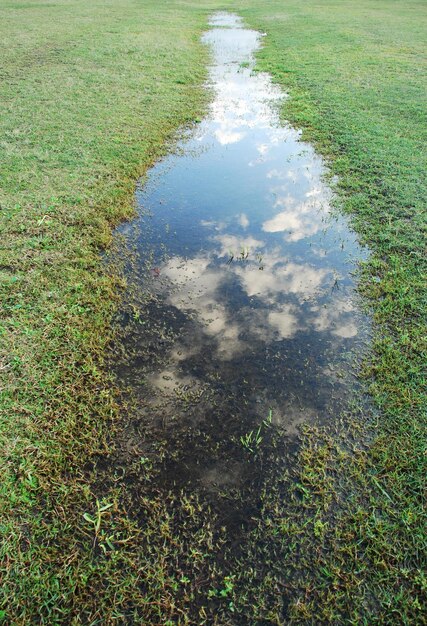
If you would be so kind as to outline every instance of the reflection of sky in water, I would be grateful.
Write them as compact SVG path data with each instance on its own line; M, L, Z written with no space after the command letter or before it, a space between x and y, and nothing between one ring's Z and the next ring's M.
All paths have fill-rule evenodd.
M217 26L203 36L213 53L214 63L209 76L215 95L208 117L181 143L179 153L168 157L154 167L145 186L138 193L138 202L142 210L138 246L144 260L153 252L152 271L140 270L145 287L159 298L158 317L175 310L193 324L164 355L160 370L144 372L150 393L168 395L178 385L197 386L211 368L220 368L228 392L239 402L243 389L236 385L236 371L240 371L252 393L275 405L277 419L300 423L302 407L308 420L328 410L328 398L345 395L333 391L343 383L332 375L336 367L360 338L361 316L353 301L352 269L354 260L362 254L344 219L330 215L331 193L322 179L325 167L310 145L299 141L300 133L292 128L279 126L278 107L284 97L265 74L252 74L253 56L261 41L258 33L240 28L237 19L233 27L220 27L225 18L217 17Z

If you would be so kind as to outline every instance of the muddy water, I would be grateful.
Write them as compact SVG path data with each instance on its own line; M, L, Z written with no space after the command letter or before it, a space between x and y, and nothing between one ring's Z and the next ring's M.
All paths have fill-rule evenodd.
M166 489L187 489L201 493L227 521L243 525L250 514L248 506L261 473L266 472L266 461L257 462L261 448L271 445L273 432L277 435L269 462L285 458L292 452L301 424L327 423L346 410L355 388L353 369L367 336L367 321L358 310L352 275L362 252L345 220L331 209L332 194L325 181L326 168L311 146L301 141L299 131L279 123L278 110L286 98L267 75L253 72L255 54L262 44L262 34L244 28L239 17L218 13L203 39L213 55L209 81L213 99L207 118L181 140L177 151L154 166L144 186L137 191L139 219L119 229L129 249L137 252L127 272L134 301L123 314L123 356L115 367L122 384L129 387L132 404L127 425L119 443L119 455L132 455L151 470L156 485Z

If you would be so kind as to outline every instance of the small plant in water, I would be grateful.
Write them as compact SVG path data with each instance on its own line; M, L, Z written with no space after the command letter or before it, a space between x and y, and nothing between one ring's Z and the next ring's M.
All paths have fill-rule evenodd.
M251 452L254 453L257 448L258 448L262 441L262 437L260 433L261 433L262 426L261 424L255 433L253 430L245 434L246 435L241 436L240 440L243 446Z
M270 428L272 421L272 411L270 408L267 418L263 420L256 431L253 430L240 437L240 440L243 446L248 450L253 453L258 449L263 439L262 435L261 435L263 428Z
M247 260L249 256L250 250L250 249L244 246L242 246L240 252L239 259L242 260Z
M238 255L236 251L236 253L232 251L229 251L228 256L227 264L231 264L234 260L239 261L247 261L249 258L250 252L251 252L249 247L243 246L242 246Z

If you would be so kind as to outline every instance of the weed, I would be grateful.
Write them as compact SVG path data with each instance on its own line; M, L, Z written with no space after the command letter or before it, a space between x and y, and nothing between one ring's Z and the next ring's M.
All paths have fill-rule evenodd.
M90 524L94 526L95 537L97 538L100 532L101 528L102 519L104 515L110 508L114 506L113 503L102 504L97 498L96 503L96 511L94 516L86 512L83 515L84 519Z
M256 431L252 430L240 437L240 441L244 448L250 452L254 454L262 442L263 438L261 434L263 429L271 427L272 421L272 410L270 409L269 413L266 419L262 421L257 430Z

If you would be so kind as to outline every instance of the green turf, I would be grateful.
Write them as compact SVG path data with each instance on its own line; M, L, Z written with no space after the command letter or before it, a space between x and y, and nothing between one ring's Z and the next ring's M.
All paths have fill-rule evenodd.
M206 52L198 41L208 13L218 7L213 0L156 2L152 0L25 2L6 0L0 6L1 57L0 163L1 247L0 398L1 486L0 619L12 624L187 624L281 624L285 613L296 623L411 624L426 623L426 518L425 514L426 418L423 373L425 362L425 149L425 3L408 1L279 0L220 3L238 10L249 24L268 32L258 63L292 94L283 111L330 160L332 171L339 174L340 202L373 254L363 269L361 285L377 324L375 343L364 373L381 413L369 442L362 417L353 443L314 430L306 433L289 501L284 502L280 475L263 493L263 512L241 552L247 556L241 561L218 562L224 537L216 532L208 511L194 497L163 501L140 496L147 521L137 524L118 489L94 487L86 472L93 454L104 454L108 425L119 416L112 385L104 369L105 351L112 334L110 322L120 293L118 277L106 275L98 251L110 242L112 225L132 214L134 182L161 154L176 128L200 117L206 97L200 88L205 75Z
M304 129L304 134L329 160L332 173L338 175L339 204L351 217L354 227L373 254L363 267L360 288L366 297L376 324L373 350L364 372L381 415L372 425L373 439L365 449L368 428L358 434L355 451L350 454L345 443L334 442L324 433L308 434L294 477L304 486L302 507L298 497L289 508L270 496L263 516L273 515L272 530L264 524L257 532L268 535L281 564L297 561L297 567L288 567L287 596L290 614L296 623L425 623L427 612L426 581L427 550L425 480L427 467L426 344L426 153L426 58L425 53L426 7L424 2L331 0L324 2L273 1L237 3L248 23L267 33L258 68L268 71L292 96L283 109L283 118Z
M174 1L165 3L132 0L17 2L13 0L0 5L1 91L0 133L1 141L1 234L0 269L2 316L0 328L1 354L0 438L1 444L1 616L11 623L96 623L108 624L131 604L149 606L149 599L139 590L140 568L129 554L122 559L120 549L103 559L84 513L95 514L96 500L82 470L94 454L105 449L106 425L117 413L112 386L103 368L105 349L111 336L110 322L119 291L116 277L106 275L98 251L110 241L112 225L133 214L135 182L160 155L176 129L200 117L207 97L201 88L206 72L207 54L199 39L212 3ZM104 513L117 547L125 530L111 529L121 517L110 509ZM156 566L162 576L160 552Z

